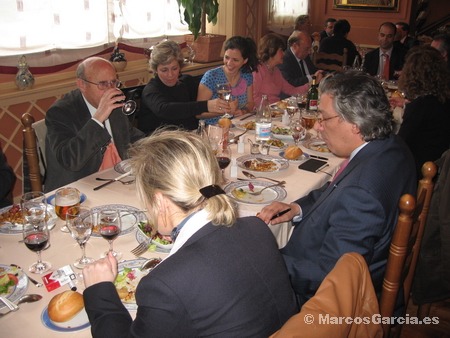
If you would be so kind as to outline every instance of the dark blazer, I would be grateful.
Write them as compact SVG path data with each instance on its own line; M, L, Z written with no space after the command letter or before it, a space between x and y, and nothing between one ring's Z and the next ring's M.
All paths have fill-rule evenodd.
M198 125L198 120L195 116L208 111L207 105L207 101L196 101L199 81L189 75L182 75L176 85L172 87L166 86L158 77L151 79L144 89L141 98L141 107L137 118L138 122L137 127L148 135L160 126L169 125L174 125L189 130L197 129Z
M422 166L426 161L434 161L440 158L443 153L450 147L450 99L443 103L439 102L435 96L430 96L419 97L406 104L402 123L399 130L398 135L403 138L410 149L415 159L417 174L420 179L420 175Z
M324 30L323 29L320 33L320 41L321 41L326 38L329 37L326 31Z
M392 234L397 220L399 199L405 193L415 194L417 184L412 155L402 140L397 136L392 136L388 139L371 141L357 153L337 179L330 184L326 184L321 188L296 201L303 209L303 219L295 227L287 244L281 251L286 262L293 286L299 300L300 305L313 296L322 281L343 254L349 252L359 252L367 261L376 292L381 289Z
M45 190L49 191L77 180L98 171L103 159L103 154L111 139L108 131L98 124L92 117L79 89L70 92L51 106L46 115L45 122L47 127L46 146L46 155L47 165ZM129 145L145 135L142 132L131 126L127 117L119 109L115 109L109 117L115 145L122 160L128 158L127 151Z
M278 66L284 78L292 85L296 87L303 85L309 82L308 77L303 74L298 61L295 56L292 52L288 46L285 52L283 58L283 63ZM309 73L312 75L318 70L314 65L309 55L304 60L308 68Z
M390 57L389 68L389 79L394 79L394 72L402 69L404 64L406 52L405 48L399 46L394 44L394 46ZM371 51L366 54L363 66L367 73L373 76L377 75L379 64L380 47Z
M267 225L255 217L240 218L232 227L216 226L208 223L190 238L174 255L170 256L140 281L136 294L138 309L136 318L133 322L128 312L123 306L112 283L102 283L91 286L84 291L85 306L92 326L93 337L267 337L278 329L298 310L283 259L279 253L275 239Z
M347 47L347 61L346 65L352 66L355 58L359 54L353 42L344 37L337 36L333 36L323 39L320 43L319 52L332 53L343 55L343 49Z

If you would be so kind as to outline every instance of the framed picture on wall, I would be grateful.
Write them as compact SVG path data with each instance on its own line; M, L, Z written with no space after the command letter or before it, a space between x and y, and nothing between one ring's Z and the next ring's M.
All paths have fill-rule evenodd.
M366 11L390 12L394 12L398 11L398 6L399 0L334 0L333 8L341 10Z

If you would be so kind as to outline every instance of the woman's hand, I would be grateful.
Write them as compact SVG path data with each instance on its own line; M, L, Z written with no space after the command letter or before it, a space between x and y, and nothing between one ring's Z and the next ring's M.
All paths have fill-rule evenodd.
M389 98L389 102L392 108L400 107L403 108L406 102L406 99L402 97L396 96L394 97Z
M222 99L218 98L216 99L208 100L207 103L208 112L217 114L213 116L222 115L230 111L230 104L226 101Z
M88 265L82 270L84 282L86 288L95 284L102 282L114 282L118 272L117 260L110 251L107 256Z

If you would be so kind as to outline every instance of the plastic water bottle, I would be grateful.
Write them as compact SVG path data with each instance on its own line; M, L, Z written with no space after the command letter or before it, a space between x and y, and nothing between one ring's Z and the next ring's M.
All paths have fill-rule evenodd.
M261 101L257 111L255 122L256 126L255 127L255 138L257 143L264 143L268 141L271 137L272 119L271 113L267 97L267 95L262 95Z

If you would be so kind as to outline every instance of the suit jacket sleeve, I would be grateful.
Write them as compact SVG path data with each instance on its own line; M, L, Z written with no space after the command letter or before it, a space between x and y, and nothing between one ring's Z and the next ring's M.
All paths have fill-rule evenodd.
M288 82L293 86L296 87L309 83L309 79L301 73L300 67L295 57L290 50L287 50L283 58L283 63L278 66L284 78ZM311 65L308 65L309 70Z
M338 258L347 252L359 252L369 263L374 253L374 244L382 235L385 230L385 214L381 203L371 193L356 186L351 186L342 191L341 196L333 205L333 210L328 217L328 231L319 251L318 264L306 259L295 258L282 252L286 263L294 290L299 295L313 296L323 279L336 263ZM320 217L318 212L308 215L311 201L304 200L307 204L304 211L305 217ZM312 196L316 198L321 191L315 191ZM297 202L303 207L302 198ZM301 227L302 221L296 226Z

